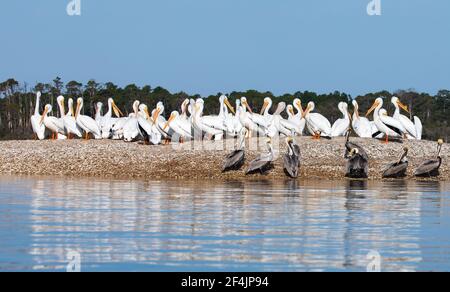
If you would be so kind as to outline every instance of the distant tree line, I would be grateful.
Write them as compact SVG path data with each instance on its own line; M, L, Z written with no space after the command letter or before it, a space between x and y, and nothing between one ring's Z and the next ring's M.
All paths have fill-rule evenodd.
M40 113L45 104L51 104L54 109L53 115L59 115L55 99L60 95L73 98L83 97L85 102L83 114L93 116L95 109L94 104L99 101L105 103L111 96L126 115L131 110L133 101L138 100L148 105L150 109L155 108L157 101L163 101L167 117L173 109L177 111L185 98L201 98L200 94L190 95L184 92L172 93L162 87L140 86L133 84L121 87L111 82L99 83L94 80L90 80L85 84L75 81L64 82L57 76L51 83L38 83L32 87L25 83L21 83L12 78L0 83L0 139L29 139L32 135L30 117L34 111L35 98L37 90L42 93ZM360 106L360 111L363 115L377 97L385 97L385 107L391 115L394 107L390 102L392 95L398 96L411 110L411 117L415 115L421 119L424 126L423 139L431 139L444 138L447 142L450 135L450 90L440 90L435 96L427 93L419 93L411 89L394 92L382 91L355 97ZM275 104L282 101L290 104L294 98L300 98L304 106L310 101L315 101L317 110L333 122L342 116L336 105L341 101L350 102L354 99L351 95L337 91L327 94L318 94L314 92L307 91L284 94L280 96L276 96L270 92L261 92L254 90L243 92L219 93L205 97L205 114L216 114L218 110L218 97L223 94L227 95L233 104L238 97L246 96L251 107L257 111L262 107L264 97L271 97Z

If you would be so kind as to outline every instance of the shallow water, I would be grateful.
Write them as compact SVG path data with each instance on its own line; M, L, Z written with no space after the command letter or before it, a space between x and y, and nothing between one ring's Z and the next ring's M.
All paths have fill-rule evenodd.
M9 177L0 177L0 271L30 270L66 271L68 252L79 252L82 271L365 271L368 264L367 255L371 250L381 254L381 271L450 271L450 182L417 182L281 181L236 182L124 181L80 179Z

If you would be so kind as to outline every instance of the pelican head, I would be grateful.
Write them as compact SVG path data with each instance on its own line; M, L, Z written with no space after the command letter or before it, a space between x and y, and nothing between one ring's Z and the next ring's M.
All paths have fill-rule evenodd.
M163 130L166 130L170 125L171 122L172 124L172 121L176 119L179 115L178 111L173 111L170 116L165 125L164 126Z
M357 119L359 118L359 105L357 101L356 100L352 100L352 104L354 109L354 114Z
M57 102L60 108L61 114L61 116L64 116L65 114L65 112L64 97L61 95L57 97Z
M181 106L181 110L182 114L185 114L187 110L190 103L190 100L189 99L185 99L182 103Z
M379 112L380 115L384 116L388 116L388 114L386 110L387 109L381 109Z
M407 106L400 101L398 97L394 96L391 99L391 101L394 105L395 107L399 107L406 111L407 113L411 113L410 112Z
M280 104L279 102L276 110L274 114L279 115L286 109L286 103L284 102L280 102Z
M150 114L149 114L147 105L143 104L140 104L139 107L139 111L144 114L146 120L149 120L150 118Z
M359 150L356 148L352 148L350 152L350 155L353 156L359 154Z
M204 106L204 100L201 98L200 98L196 100L195 103L194 109L196 113L201 114L203 112Z
M135 114L137 116L139 109L140 101L136 100L135 100L132 107Z
M254 113L253 112L250 106L249 105L246 97L241 97L241 103L250 113Z
M75 115L73 107L73 103L74 103L72 98L69 98L68 101L68 106L70 115L73 116Z
M368 111L366 114L366 117L370 115L374 110L378 108L379 110L382 106L383 104L383 100L380 96L379 98L377 98L374 102L372 106Z
M272 100L268 97L267 96L264 100L263 106L260 113L261 115L265 113L265 112L269 110L272 104Z
M233 107L230 103L228 99L225 95L222 95L221 98L223 97L223 102L234 115L235 113L235 111Z
M311 101L312 102L309 102L303 114L303 118L305 118L310 112L314 111L315 107L315 103Z
M48 104L44 107L44 111L41 117L39 124L42 125L43 122L48 113L52 112L52 106L49 104Z
M299 113L302 113L303 112L302 103L300 99L299 98L295 98L293 102L293 106L296 108Z
M116 116L119 118L124 115L118 107L113 99L114 98L109 98L108 101L109 106L112 107L113 110Z
M288 105L286 109L286 111L289 116L290 117L295 116L294 107L292 105Z
M440 154L442 147L444 143L443 139L440 139L437 141L438 145L438 155L436 156L440 156Z
M77 105L75 113L75 118L77 118L80 113L83 106L84 100L83 102L83 97L82 99L81 97L77 99Z

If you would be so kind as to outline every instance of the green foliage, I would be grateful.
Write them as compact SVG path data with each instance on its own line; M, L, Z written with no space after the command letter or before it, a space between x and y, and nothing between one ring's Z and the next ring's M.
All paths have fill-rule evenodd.
M41 112L45 104L50 104L56 109L56 97L62 93L66 98L74 98L83 97L85 101L84 114L94 116L94 103L101 101L106 105L108 98L112 97L125 114L129 114L134 99L146 104L151 111L160 100L164 103L166 117L174 110L178 110L182 102L187 98L201 98L199 94L191 95L184 92L172 93L163 87L140 86L133 84L121 87L111 82L102 84L90 79L85 85L76 81L69 81L65 86L61 78L57 77L50 83L37 83L31 91L24 85L12 78L0 83L0 139L13 139L30 138L32 134L30 122L30 117L34 111L35 91L42 91ZM441 90L435 96L425 93L418 93L411 89L394 92L382 91L355 97L360 106L360 114L365 114L377 97L383 97L385 102L384 106L392 115L393 107L390 100L393 95L398 96L411 110L411 118L416 115L421 119L424 126L424 139L431 139L444 138L447 142L450 132L450 90ZM238 98L245 96L253 110L258 113L261 108L265 97L271 97L274 103L272 111L274 111L277 103L283 101L289 104L296 98L301 98L304 108L309 101L316 102L316 110L326 116L332 122L341 117L337 104L342 101L351 103L352 99L350 95L337 91L326 94L320 94L308 91L288 93L277 96L270 92L260 92L256 90L250 90L243 92L219 93L205 97L205 114L218 114L218 99L220 95L226 94L233 105Z

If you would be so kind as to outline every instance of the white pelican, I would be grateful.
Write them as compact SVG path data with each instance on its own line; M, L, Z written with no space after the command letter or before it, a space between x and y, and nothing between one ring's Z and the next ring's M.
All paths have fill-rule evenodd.
M359 114L359 106L357 101L353 100L352 102L354 109L352 121L352 126L355 132L359 137L366 138L372 138L372 135L378 131L378 130L374 124L374 123L370 122L366 117L361 117Z
M404 110L409 113L410 113L407 106L402 103L401 102L398 97L393 96L391 100L391 101L395 108L395 111L393 117L400 122L405 129L406 131L407 137L410 139L417 139L421 138L421 133L419 134L418 132L417 125L412 122L409 118L405 116L400 113L400 108ZM419 118L418 117L414 117L415 120L417 124L421 127L421 123Z
M218 118L221 119L227 133L231 135L235 135L234 119L235 111L231 104L230 104L228 99L225 95L221 95L219 99L220 109L219 113ZM231 113L228 112L231 111Z
M139 111L137 116L138 124L140 132L144 139L144 143L146 144L149 142L155 145L160 144L161 140L161 135L156 126L152 121L149 114L147 105L143 104L139 104Z
M332 137L336 137L345 136L345 135L347 131L350 127L351 122L350 117L350 115L348 111L348 104L344 102L340 102L338 105L339 111L343 114L343 118L336 120L332 127L331 135Z
M101 133L98 125L96 121L90 117L85 115L81 115L81 111L84 103L83 98L78 98L77 101L77 105L75 113L75 117L77 124L85 133L85 139L88 140L89 138L89 134L91 133L93 134L95 139L101 139Z
M301 102L301 100L297 98L293 100L293 105L288 105L287 111L288 115L288 120L292 122L297 125L300 131L299 135L302 136L306 125L306 121L303 117L303 110ZM297 113L294 112L294 107L297 111Z
M230 117L228 117L228 111L227 106L233 113L235 112L233 108L229 102L227 96L223 95L219 97L219 103L220 109L218 115L214 115L202 116L202 123L207 126L222 131L222 133L214 135L215 140L222 140L223 136L223 132L227 132L231 134L234 132L229 122L227 126L226 120Z
M167 144L171 139L172 133L173 135L173 130L169 128L165 128L167 121L164 117L163 114L165 110L165 109L164 105L162 101L158 102L156 107L152 112L152 117L153 123L164 139L164 143Z
M192 127L190 122L186 119L182 118L178 111L173 111L170 116L165 126L164 127L165 130L170 126L171 129L176 133L179 138L181 143L185 140L191 139L193 138L191 132Z
M95 121L99 124L102 117L102 111L103 103L101 102L97 102L95 106Z
M112 138L114 140L119 140L123 139L123 128L127 121L128 121L129 117L120 117L122 118L117 118L117 119L111 128Z
M61 139L65 139L67 138L66 135L67 135L65 127L63 118L65 115L64 97L62 96L58 96L57 99L57 103L60 115L60 118L56 118L56 119L54 122L54 123L58 128L58 132L59 134L57 138Z
M222 140L224 130L226 130L223 124L216 118L218 116L202 116L204 108L204 100L200 98L195 102L194 110L193 121L194 126L207 135L210 140L213 136L215 140Z
M269 112L273 104L272 99L268 97L265 97L263 105L260 114L252 113L251 112L249 116L251 120L262 128L264 128L266 133L272 122L273 116Z
M47 116L49 115L47 114L52 112L52 106L48 104L44 107L44 111L41 117L41 119L39 123L41 126L42 122L48 130L49 129L52 133L52 135L51 139L54 140L56 139L61 140L66 139L66 136L61 131L60 127L59 126L60 121L58 118L51 116Z
M111 135L111 130L113 126L123 114L117 106L112 98L108 98L108 111L98 120L99 126L101 130L103 139L108 139ZM112 118L113 111L117 118Z
M140 103L137 99L133 104L133 113L130 114L128 119L124 125L123 128L123 135L124 141L129 142L133 141L135 139L141 134L140 132L138 120L139 112L139 107Z
M40 102L41 92L37 92L36 95L36 101L34 114L31 117L31 121L32 129L36 138L42 141L45 137L45 126L44 124L40 122L41 118L41 114L40 116L39 111Z
M236 136L240 134L243 128L243 126L240 121L240 114L242 110L240 99L236 99L236 111L232 119L232 126L234 130L234 133Z
M265 135L265 130L253 121L251 118L252 111L247 101L247 97L242 97L241 100L241 110L239 114L239 119L243 127L247 128L247 133L250 138L252 136L252 132L256 132L260 134L261 135Z
M423 128L421 120L416 116L414 116L414 123L416 127L417 133L417 140L422 140L422 134Z
M73 107L73 99L69 97L68 102L68 112L62 117L66 133L67 133L69 139L70 139L75 135L79 137L80 138L82 137L82 133L80 128L78 127L74 116ZM61 101L64 102L64 99Z
M388 116L386 110L382 109L383 103L383 98L377 98L372 106L369 110L366 115L367 117L374 110L374 121L377 128L379 132L385 134L385 143L388 143L389 136L398 137L402 137L404 132L406 131L400 122L393 118Z
M272 120L267 130L267 135L272 138L279 133L283 134L287 137L292 136L297 133L298 134L300 134L300 128L296 124L281 117L281 113L285 110L286 106L285 102L280 102L278 105L277 109L274 113L272 117Z
M322 115L318 113L311 113L315 108L314 102L309 102L307 107L304 113L304 117L306 120L308 131L312 134L314 139L320 139L320 137L331 137L331 125L329 121Z
M185 99L181 105L181 111L180 118L183 119L187 120L189 119L187 115L188 112L190 112L189 109L190 101L189 99Z

